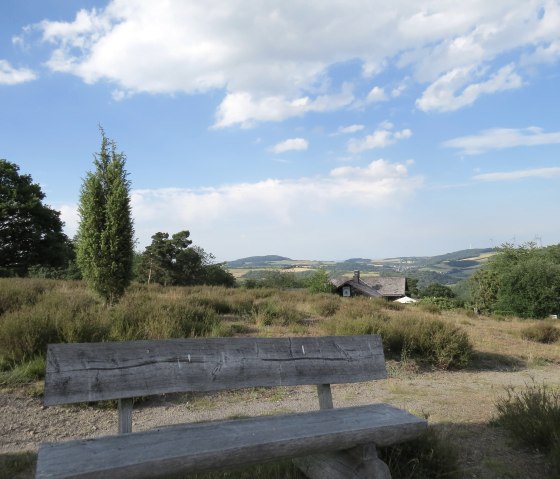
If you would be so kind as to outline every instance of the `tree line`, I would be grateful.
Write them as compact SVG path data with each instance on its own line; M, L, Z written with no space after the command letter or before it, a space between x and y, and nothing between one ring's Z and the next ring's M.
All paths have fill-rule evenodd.
M101 150L94 155L94 170L87 173L81 188L78 211L80 220L76 237L71 240L64 233L60 213L44 203L45 195L29 174L20 174L18 165L0 158L0 276L36 276L71 279L82 279L109 304L113 304L122 296L132 280L165 285L189 285L204 284L234 286L235 279L222 264L215 264L213 255L192 244L189 231L185 230L172 235L160 231L152 236L152 243L141 253L134 251L134 230L130 202L130 182L125 168L126 160L124 153L117 151L116 143L107 138L101 127Z

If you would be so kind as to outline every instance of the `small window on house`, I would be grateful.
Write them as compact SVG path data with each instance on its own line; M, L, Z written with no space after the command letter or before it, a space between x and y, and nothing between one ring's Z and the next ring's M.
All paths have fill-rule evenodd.
M342 296L345 297L350 297L351 295L351 288L348 286L346 286L342 288Z

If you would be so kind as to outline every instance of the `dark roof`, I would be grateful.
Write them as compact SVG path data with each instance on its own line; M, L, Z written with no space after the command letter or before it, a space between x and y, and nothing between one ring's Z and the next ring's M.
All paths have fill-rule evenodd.
M352 286L364 294L375 297L399 297L405 295L406 279L405 277L369 277L371 278L360 279L357 282L355 278L346 279L346 278L335 279L330 282L338 289L343 286L346 285Z
M369 286L379 291L381 295L385 297L394 296L404 296L406 287L406 277L370 277L360 281L365 282Z

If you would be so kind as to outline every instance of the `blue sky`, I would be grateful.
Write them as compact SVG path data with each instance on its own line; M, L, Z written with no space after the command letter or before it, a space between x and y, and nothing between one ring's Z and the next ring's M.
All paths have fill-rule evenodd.
M268 2L229 0L147 2L142 0L1 0L0 13L0 157L13 162L42 185L48 203L62 213L68 235L73 236L79 220L76 211L82 180L100 146L99 124L126 154L138 247L142 250L156 231L176 232L188 228L194 242L224 261L251 255L278 254L300 259L378 258L408 255L433 255L461 249L535 240L545 245L560 242L559 204L560 196L560 2L556 0L377 1L325 0Z

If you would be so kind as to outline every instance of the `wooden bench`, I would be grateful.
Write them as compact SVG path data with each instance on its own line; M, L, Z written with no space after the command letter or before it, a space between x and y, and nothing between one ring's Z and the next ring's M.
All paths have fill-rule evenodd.
M113 399L119 400L119 435L43 444L39 448L36 478L145 478L250 465L285 458L293 458L299 468L310 478L390 478L387 466L377 458L376 448L412 439L422 433L427 426L426 421L390 405L380 404L334 409L330 384L359 382L387 378L381 340L378 336L272 338L210 338L50 345L48 349L44 401L45 406ZM301 413L169 426L143 432L132 432L132 397L181 392L205 392L244 388L294 385L317 385L320 410Z

